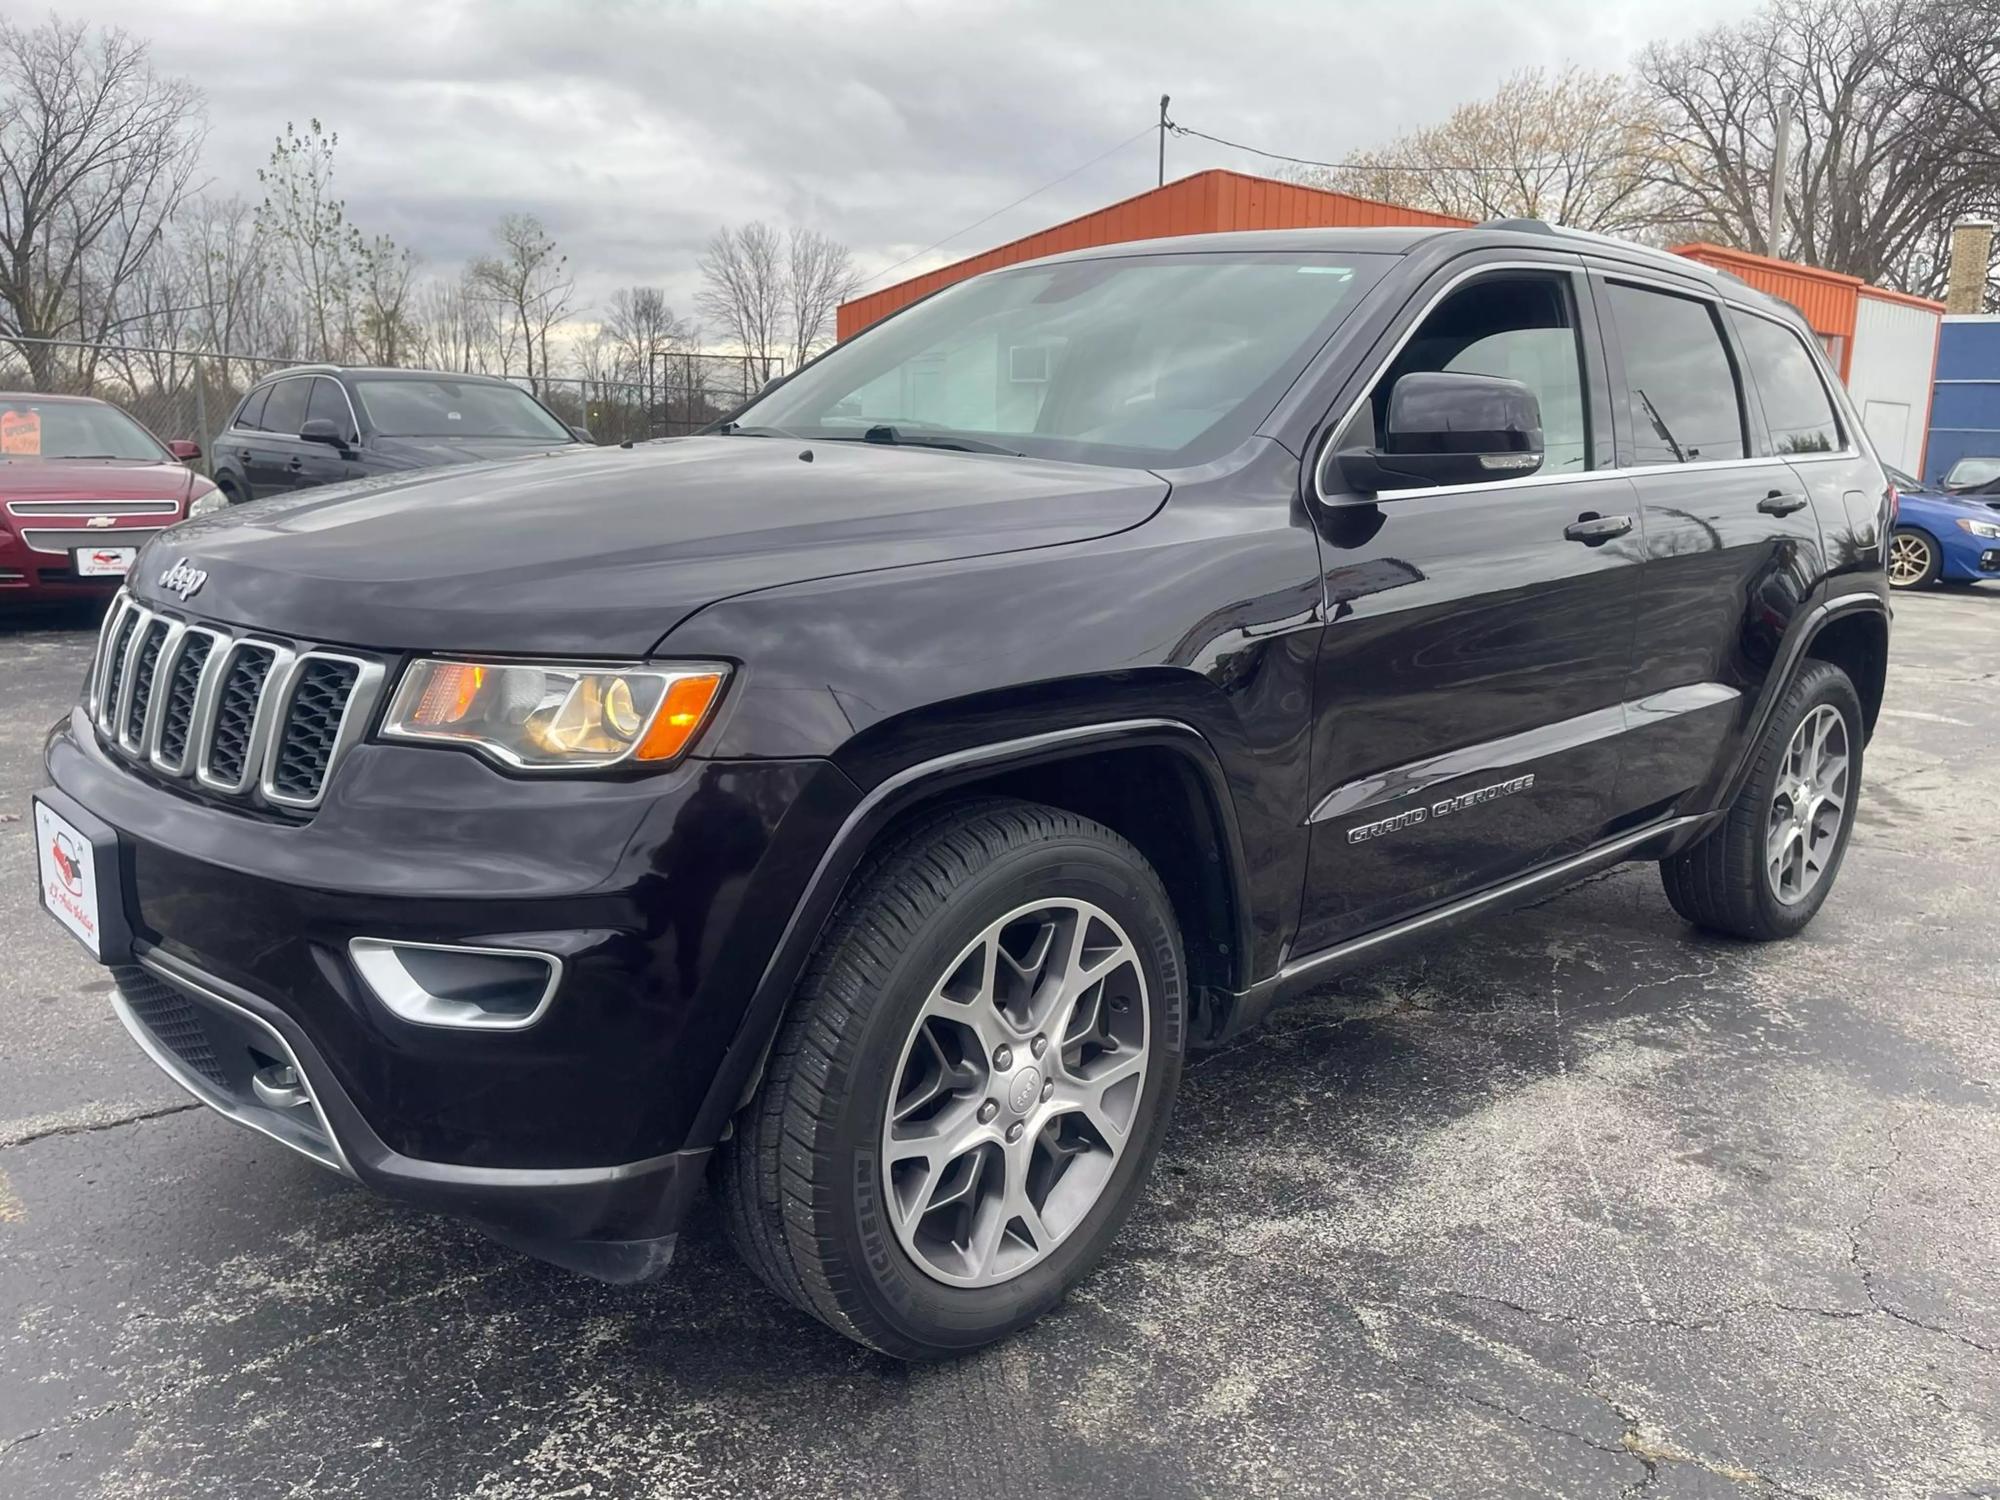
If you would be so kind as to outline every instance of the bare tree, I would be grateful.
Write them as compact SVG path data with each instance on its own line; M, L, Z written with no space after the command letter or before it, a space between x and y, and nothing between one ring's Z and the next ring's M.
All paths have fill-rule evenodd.
M508 342L525 350L527 377L532 387L549 372L548 334L570 313L575 284L566 260L538 218L530 214L505 215L494 232L502 253L473 262L468 279L502 311L502 326L512 332Z
M357 239L355 279L359 332L366 357L377 365L396 366L407 356L417 339L412 323L415 273L418 261L413 251L398 246L386 235L361 244Z
M0 19L0 335L39 340L67 335L100 338L114 323L121 293L157 248L166 222L189 189L205 130L202 97L192 84L155 73L145 45L117 29L92 32L85 25L52 18L33 30ZM54 354L46 345L21 343L21 352L38 383L49 379Z
M698 265L705 281L696 306L738 348L767 368L785 353L789 301L786 283L787 262L783 239L776 230L758 221L735 229L721 228L711 239Z
M860 279L847 246L818 231L794 226L789 235L786 291L790 324L790 369L795 370L832 339L835 314L839 305L853 295Z
M1459 106L1442 123L1412 132L1379 149L1359 154L1351 167L1294 169L1289 175L1307 184L1471 219L1527 216L1590 231L1631 234L1651 228L1658 214L1654 172L1657 124L1655 105L1625 76L1571 67L1552 75L1535 68L1510 75L1491 97Z
M231 384L228 356L242 352L290 358L295 352L296 320L283 300L269 246L257 224L255 209L241 198L214 199L200 196L184 206L176 221L170 248L194 310L193 337L197 347L220 354L216 377L225 388Z
M428 367L464 373L491 372L495 367L495 338L491 308L482 290L472 284L469 273L454 281L435 280L426 284L413 298L414 347L416 360Z
M2000 153L1993 136L2000 119L2000 52L1991 0L1960 7L1929 0L1774 0L1750 20L1710 31L1685 43L1652 46L1639 59L1640 74L1665 113L1656 182L1692 231L1916 292L1941 286L1943 236L1953 219L2000 203ZM1790 117L1785 233L1771 243L1768 208L1779 118Z
M355 233L346 221L344 202L332 193L333 155L339 137L313 118L303 133L289 123L276 141L267 165L256 174L266 194L257 211L258 228L271 247L280 271L296 298L307 358L338 359L346 352L352 316Z
M605 377L644 384L650 382L658 357L689 348L693 335L687 323L675 315L662 290L656 287L636 286L613 292L601 331L614 357Z

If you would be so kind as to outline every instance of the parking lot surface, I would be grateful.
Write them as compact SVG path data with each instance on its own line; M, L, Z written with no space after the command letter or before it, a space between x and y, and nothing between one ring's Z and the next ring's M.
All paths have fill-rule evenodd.
M1837 891L1803 938L1764 948L1698 937L1671 915L1652 867L1626 867L1336 983L1190 1066L1157 1175L1122 1240L1062 1311L1000 1348L944 1366L909 1369L860 1351L763 1292L701 1217L664 1283L611 1289L519 1257L460 1225L383 1202L186 1101L139 1053L110 1013L103 974L36 906L26 795L38 781L42 730L68 706L93 640L88 615L0 624L0 1496L750 1496L755 1495L2000 1496L2000 981L1992 929L2000 872L2000 588L1900 597L1887 710L1867 757L1859 823Z

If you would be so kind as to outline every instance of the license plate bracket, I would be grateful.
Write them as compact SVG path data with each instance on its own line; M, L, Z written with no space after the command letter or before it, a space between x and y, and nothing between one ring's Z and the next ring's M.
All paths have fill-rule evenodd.
M98 962L108 965L131 963L132 937L124 906L121 850L117 831L55 787L39 789L31 797L42 908L76 937Z

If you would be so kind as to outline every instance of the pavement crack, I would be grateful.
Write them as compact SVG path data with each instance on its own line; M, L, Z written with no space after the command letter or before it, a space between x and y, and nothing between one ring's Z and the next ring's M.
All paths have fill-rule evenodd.
M90 1104L67 1110L0 1123L0 1149L17 1147L53 1137L109 1130L202 1108L200 1101L187 1100L163 1105Z

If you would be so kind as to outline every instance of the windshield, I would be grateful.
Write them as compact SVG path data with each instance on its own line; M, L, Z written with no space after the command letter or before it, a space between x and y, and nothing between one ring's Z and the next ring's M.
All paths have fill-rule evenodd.
M572 433L526 392L507 384L443 379L360 379L353 380L353 389L377 435L390 437L511 438L556 442L576 441Z
M170 454L144 427L114 407L93 402L38 401L16 398L0 402L0 457L10 460L112 459L151 462L172 458Z
M1953 487L1983 485L2000 478L2000 457L1968 457L1957 461L1945 477L1944 483Z
M1358 254L1206 252L1078 261L986 275L951 288L844 344L738 414L737 426L813 438L935 443L1102 463L1187 465L1215 457L1252 432L1390 258Z

